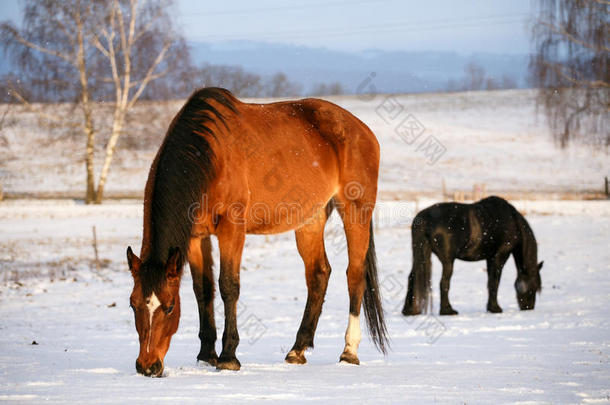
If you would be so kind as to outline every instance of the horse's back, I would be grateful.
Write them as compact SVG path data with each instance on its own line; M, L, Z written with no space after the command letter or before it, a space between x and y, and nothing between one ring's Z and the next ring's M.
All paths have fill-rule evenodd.
M434 251L440 259L452 260L456 258L461 260L476 261L484 259L496 253L499 249L512 250L515 244L521 239L519 229L519 214L514 207L505 200L495 196L491 196L472 204L464 204L451 202L436 204L423 210L415 218L426 224L426 231Z
M434 253L442 260L451 260L458 255L463 246L466 246L470 237L469 206L470 205L452 202L435 204L419 212L413 221L425 232L426 236L430 242Z
M287 108L291 119L303 122L307 129L306 133L316 132L339 152L343 151L371 157L378 161L379 157L379 144L374 134L367 125L347 110L329 101L315 98L306 98L301 100L273 103L265 106L272 110L278 108L283 109Z
M505 253L509 253L521 244L522 236L521 232L523 217L508 201L496 196L490 196L473 204L478 210L478 218L485 236L483 240L483 249L487 255L496 254L499 250Z
M350 113L337 105L320 99L304 99L263 104L235 102L237 113L226 120L229 128L219 139L225 148L222 154L217 153L217 159L223 160L217 182L224 189L215 195L228 194L231 187L234 191L230 199L242 201L248 210L247 218L259 218L263 214L265 219L246 224L249 233L275 233L297 228L344 190L347 183L353 181L358 183L357 195L373 205L376 196L379 159L379 146L373 132Z

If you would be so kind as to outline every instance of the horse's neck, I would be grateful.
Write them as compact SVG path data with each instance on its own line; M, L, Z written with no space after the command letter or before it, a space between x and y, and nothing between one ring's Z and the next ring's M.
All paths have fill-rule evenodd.
M519 227L521 231L521 255L522 261L521 265L524 271L531 271L536 268L537 262L537 244L532 231L527 222L522 216L519 220Z

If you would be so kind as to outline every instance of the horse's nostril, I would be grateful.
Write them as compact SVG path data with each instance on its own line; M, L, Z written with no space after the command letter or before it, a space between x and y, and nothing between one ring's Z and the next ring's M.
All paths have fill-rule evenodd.
M150 370L151 374L158 375L163 371L163 367L161 362L162 361L158 360L150 367Z
M138 373L143 375L146 376L157 376L161 374L163 370L163 365L161 361L157 360L156 362L149 366L150 367L144 368L137 360L136 363L136 369Z

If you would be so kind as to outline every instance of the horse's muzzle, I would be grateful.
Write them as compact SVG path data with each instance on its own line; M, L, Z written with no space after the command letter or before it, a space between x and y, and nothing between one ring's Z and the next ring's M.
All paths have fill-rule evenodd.
M162 375L163 369L163 363L160 361L162 360L158 360L150 366L146 368L143 367L140 363L141 362L136 361L136 369L138 373L147 376L157 377Z

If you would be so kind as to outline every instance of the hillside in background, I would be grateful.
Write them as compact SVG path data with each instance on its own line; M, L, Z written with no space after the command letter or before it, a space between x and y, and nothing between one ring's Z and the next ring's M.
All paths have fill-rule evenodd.
M474 63L482 67L490 77L500 81L503 76L511 77L519 87L526 87L528 55L516 55L483 53L468 55L451 52L416 52L371 50L360 53L352 53L319 48L245 41L233 41L217 43L190 42L192 57L197 64L205 63L243 66L247 70L263 75L269 75L279 71L286 73L288 78L301 84L306 93L317 83L340 82L347 93L353 93L372 71L376 73L376 85L379 92L394 93L425 92L445 90L449 80L459 80L463 77L465 67L470 63Z
M500 82L504 76L511 78L519 88L528 87L526 80L528 55L479 53L470 55L451 52L424 51L420 52L372 50L356 53L300 46L246 41L232 41L215 43L189 42L193 61L198 65L206 64L240 66L247 71L268 77L278 72L284 72L289 80L299 83L302 87L304 94L309 94L316 84L339 82L346 94L356 93L360 85L373 71L376 75L377 91L385 93L414 93L442 91L446 90L449 81L459 82L463 79L466 66L473 63L483 68L488 77ZM0 75L19 71L12 67L8 59L2 58L0 62Z

